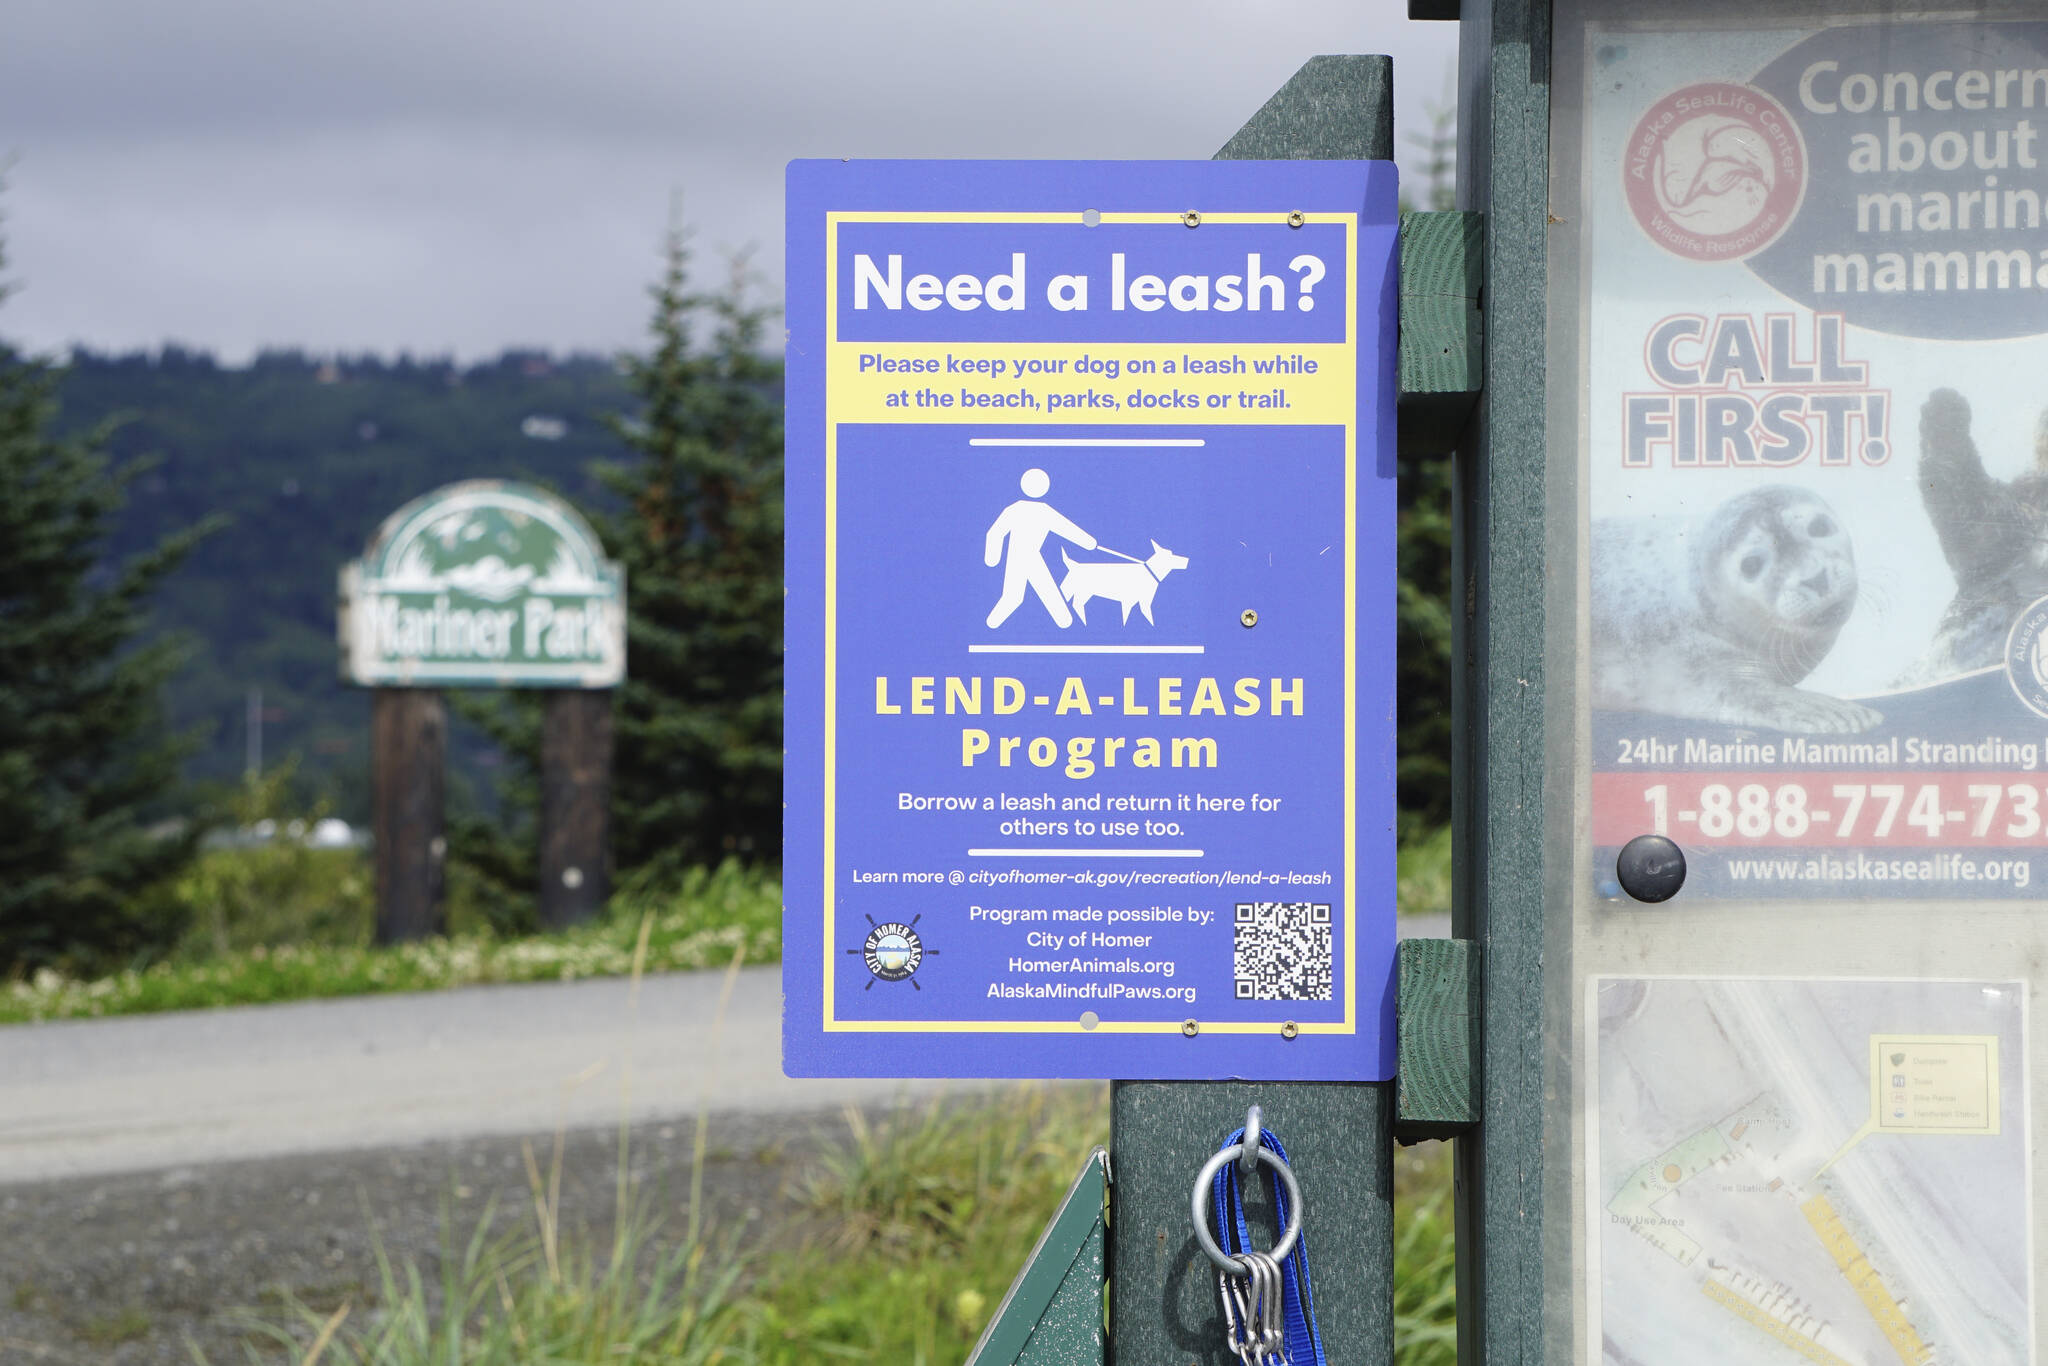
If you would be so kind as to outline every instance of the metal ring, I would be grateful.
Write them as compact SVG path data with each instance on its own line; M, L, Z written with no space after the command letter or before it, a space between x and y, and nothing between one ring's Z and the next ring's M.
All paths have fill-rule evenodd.
M1238 1169L1241 1175L1248 1177L1256 1175L1258 1163L1257 1153L1262 1150L1260 1135L1262 1124L1262 1111L1260 1106L1253 1104L1248 1109L1240 1147L1242 1154L1238 1161Z
M1210 1192L1214 1179L1228 1163L1242 1155L1244 1144L1238 1143L1225 1148L1211 1156L1196 1178L1191 1203L1192 1220L1197 1241L1205 1255L1221 1270L1242 1278L1249 1272L1237 1258L1224 1252L1209 1232L1204 1197ZM1302 1203L1298 1182L1289 1165L1270 1149L1262 1146L1254 1150L1259 1161L1274 1168L1285 1188L1289 1203L1289 1220L1278 1241L1269 1253L1277 1263L1292 1251L1301 1229Z

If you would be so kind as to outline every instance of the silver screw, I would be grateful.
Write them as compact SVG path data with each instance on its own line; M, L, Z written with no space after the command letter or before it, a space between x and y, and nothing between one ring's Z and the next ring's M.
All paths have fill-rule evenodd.
M1259 615L1255 609L1246 608L1240 613L1240 624L1247 629L1257 626Z
M1182 218L1184 225L1191 229L1199 227L1201 223L1201 216L1198 211L1188 210L1183 213Z
M1196 1019L1190 1018L1183 1021L1181 1031L1185 1037L1193 1038L1198 1035L1200 1027Z
M1297 1037L1300 1031L1296 1022L1290 1020L1283 1022L1280 1032L1283 1038L1291 1040Z
M1289 213L1286 220L1288 227L1296 229L1304 226L1306 220L1303 212L1297 210Z

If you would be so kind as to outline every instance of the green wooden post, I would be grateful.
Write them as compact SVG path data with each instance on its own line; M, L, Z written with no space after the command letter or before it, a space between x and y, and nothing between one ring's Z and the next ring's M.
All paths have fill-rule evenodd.
M1228 1366L1236 1360L1224 1345L1215 1272L1195 1243L1188 1216L1193 1177L1229 1131L1243 1124L1248 1104L1261 1104L1266 1121L1286 1142L1300 1178L1314 1265L1318 1321L1330 1360L1365 1364L1390 1362L1392 1349L1391 1172L1393 1097L1391 1084L1163 1083L1124 1081L1113 1089L1110 1336L1116 1366ZM1325 56L1312 59L1218 152L1219 159L1392 159L1392 62L1380 56ZM1268 1246L1276 1233L1268 1223L1263 1239Z
M1104 1359L1105 1216L1108 1184L1107 1153L1095 1147L969 1356L966 1366L1098 1366Z
M1483 1005L1475 1040L1481 1124L1457 1143L1460 1360L1494 1366L1542 1361L1546 1306L1568 1313L1568 1286L1550 1298L1542 1234L1551 1193L1543 1180L1545 803L1546 247L1548 213L1550 0L1410 0L1417 17L1450 17L1460 9L1459 208L1484 215L1485 389L1456 456L1454 581L1465 589L1455 642L1453 933L1476 946Z
M1468 423L1483 380L1484 362L1481 304L1483 216L1465 212L1427 212L1402 215L1400 252L1399 447L1402 456L1447 458Z
M1332 1360L1372 1363L1392 1360L1391 1142L1467 1134L1480 1115L1480 954L1464 939L1404 942L1398 966L1398 1084L1118 1082L1113 1091L1114 1182L1110 1184L1110 1353L1120 1366L1227 1365L1212 1271L1187 1224L1192 1176L1253 1103L1288 1142L1311 1211L1320 1325ZM1449 453L1469 428L1484 374L1481 286L1482 216L1471 212L1404 214L1402 228L1399 435L1404 455ZM1102 1361L1104 1344L1080 1309L1102 1285L1101 1218L1087 1213L1105 1174L1098 1153L1086 1166L973 1355L975 1366L1015 1362ZM1391 65L1384 57L1319 57L1309 62L1218 154L1220 158L1379 159L1392 156ZM1259 1230L1268 1244L1277 1232L1268 1216Z

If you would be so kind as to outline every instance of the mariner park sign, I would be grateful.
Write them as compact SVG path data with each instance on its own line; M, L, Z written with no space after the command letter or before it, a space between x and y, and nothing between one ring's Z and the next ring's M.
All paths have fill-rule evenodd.
M609 688L624 678L624 589L622 568L603 559L598 540L586 522L561 499L535 487L479 479L445 486L406 505L384 522L360 559L341 569L339 631L344 679L366 686L501 686L555 688Z

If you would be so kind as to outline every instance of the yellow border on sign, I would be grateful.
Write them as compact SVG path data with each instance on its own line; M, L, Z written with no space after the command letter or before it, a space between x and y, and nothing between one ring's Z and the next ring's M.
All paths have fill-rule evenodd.
M1091 1029L1075 1021L855 1021L836 1018L834 982L836 815L837 422L833 419L828 362L825 399L824 774L823 808L822 1025L824 1032L1070 1034L1176 1034L1183 1031L1179 1021L1117 1021L1102 1019ZM1301 1035L1354 1035L1358 1032L1356 962L1357 883L1356 868L1356 808L1357 412L1355 402L1347 408L1344 426L1345 498L1343 874L1346 990L1342 1022L1294 1022ZM826 352L841 344L837 336L837 230L841 223L1052 224L1084 225L1081 212L909 212L866 210L826 214ZM1357 214L1305 213L1303 222L1344 226L1347 291L1346 330L1356 384L1358 340ZM1199 1033L1231 1035L1279 1034L1284 1018L1267 1022L1201 1021ZM1277 212L1203 212L1203 224L1287 224L1290 215ZM1098 224L1182 224L1182 213L1101 212Z

